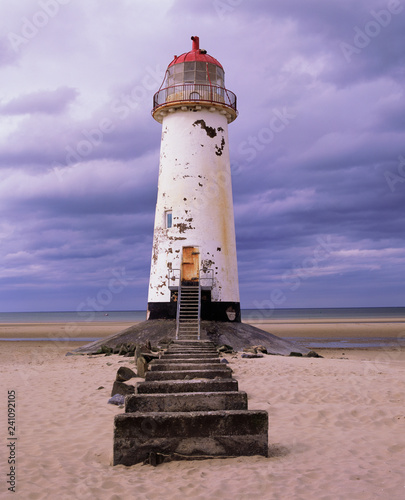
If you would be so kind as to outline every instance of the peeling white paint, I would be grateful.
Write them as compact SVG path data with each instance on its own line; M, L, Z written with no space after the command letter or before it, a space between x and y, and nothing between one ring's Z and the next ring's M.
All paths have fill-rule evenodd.
M181 269L182 248L185 246L198 247L200 252L200 267L209 262L215 274L215 280L211 295L213 301L239 302L239 292L231 180L228 140L228 124L226 116L219 111L213 112L203 107L197 111L177 109L163 118L157 204L156 205L153 248L148 302L170 301L170 289L162 287L162 276L168 276L168 262L175 269ZM173 227L166 228L165 214L169 209L173 213Z

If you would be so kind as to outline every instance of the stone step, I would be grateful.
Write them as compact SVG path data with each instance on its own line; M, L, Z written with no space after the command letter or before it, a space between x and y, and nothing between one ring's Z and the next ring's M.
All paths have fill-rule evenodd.
M203 345L172 345L166 350L170 351L175 350L180 350L199 351L216 351L215 347L208 345L207 346Z
M127 396L125 400L125 412L165 412L208 411L231 410L247 410L247 394L244 392L195 392L193 393L152 394L139 394Z
M153 381L174 380L197 379L214 379L218 377L221 378L232 378L232 370L226 366L223 367L215 369L188 370L178 371L148 371L145 376L145 381Z
M206 354L207 353L211 353L218 354L218 353L217 349L213 348L208 348L188 347L177 347L175 348L171 348L167 349L164 353L166 354L181 353L188 353L193 352Z
M151 367L163 364L168 364L175 365L180 363L195 364L219 364L220 362L219 357L213 358L214 357L208 358L184 358L176 359L165 358L163 355L160 359L154 360L148 365Z
M164 353L167 354L213 354L218 355L218 351L216 349L208 348L202 349L204 348L192 348L181 347L174 349L174 348L169 349Z
M169 351L183 351L181 350L190 351L199 351L204 352L208 351L208 352L212 351L216 351L216 348L211 346L203 346L183 345L185 346L180 345L178 346L171 346L166 350Z
M232 379L205 379L183 380L144 381L137 384L136 391L139 394L173 393L196 392L211 392L238 391L238 380Z
M142 462L148 459L151 452L169 456L173 459L189 459L215 457L250 456L257 455L268 456L268 416L266 411L232 410L224 411L178 412L141 412L120 414L115 416L114 440L114 454L113 461L114 465L122 464L128 466Z
M198 353L191 352L184 354L185 353L175 354L176 353L163 354L160 359L185 359L189 358L200 359L205 359L214 357L218 357L218 353L202 353L204 354Z
M199 364L195 363L187 363L183 362L179 363L168 362L166 363L151 363L149 366L151 371L173 371L206 370L218 370L229 371L230 369L228 366L220 363L203 363Z
M199 350L216 349L215 346L211 345L202 345L194 344L194 345L190 342L198 342L198 340L189 340L187 341L191 343L189 344L185 344L186 340L183 340L184 344L170 344L169 349L179 349L177 348L186 349L195 349Z
M204 346L214 347L214 345L211 341L207 340L192 341L188 341L176 340L171 345L175 346L179 345L186 346L184 345L189 345L196 346L194 345L200 346Z
M181 353L177 354L171 353L171 354L160 356L162 357L158 359L188 359L186 358L193 359L206 359L219 358L218 353Z

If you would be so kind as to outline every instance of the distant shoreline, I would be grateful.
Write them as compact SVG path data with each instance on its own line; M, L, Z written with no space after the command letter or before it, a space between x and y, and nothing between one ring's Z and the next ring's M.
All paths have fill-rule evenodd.
M390 322L385 318L329 318L327 319L264 319L245 322L272 334L295 341L312 348L319 346L325 347L334 345L340 348L340 343L349 348L349 344L358 347L362 346L383 347L405 347L405 318L393 318ZM0 323L0 341L25 340L51 341L84 343L114 335L139 322L112 322L94 321L92 322L64 322L42 323Z

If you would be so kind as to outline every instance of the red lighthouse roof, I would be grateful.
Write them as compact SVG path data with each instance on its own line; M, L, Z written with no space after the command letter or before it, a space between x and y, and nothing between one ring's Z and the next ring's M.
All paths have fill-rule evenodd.
M186 62L200 61L213 64L223 69L222 65L216 59L209 55L206 51L199 48L199 36L192 36L191 38L193 42L191 51L184 53L179 56L174 56L173 60L168 67L181 63Z

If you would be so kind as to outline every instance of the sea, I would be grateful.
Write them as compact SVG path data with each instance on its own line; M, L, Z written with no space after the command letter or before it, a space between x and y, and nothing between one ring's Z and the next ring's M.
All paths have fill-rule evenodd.
M340 321L349 320L370 320L377 319L388 322L404 323L404 334L395 339L379 338L366 339L362 338L328 339L323 339L307 337L290 339L309 348L318 348L327 347L332 348L349 347L354 348L359 347L363 348L386 347L405 347L405 307L361 307L359 308L291 308L269 309L242 309L242 322L289 320L331 320L335 319ZM101 322L138 322L146 320L146 310L136 311L98 311L84 312L69 311L47 312L0 312L0 324L21 323L73 323L90 321ZM89 341L98 340L98 337L76 338L71 337L50 339L46 337L33 339L21 338L2 338L0 341L47 341L51 340L64 341Z

